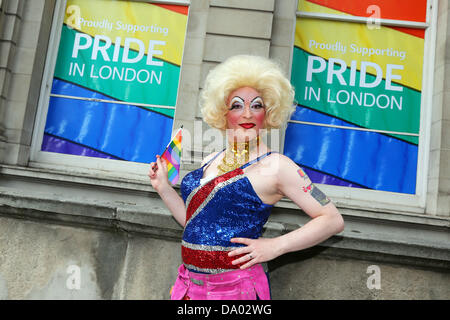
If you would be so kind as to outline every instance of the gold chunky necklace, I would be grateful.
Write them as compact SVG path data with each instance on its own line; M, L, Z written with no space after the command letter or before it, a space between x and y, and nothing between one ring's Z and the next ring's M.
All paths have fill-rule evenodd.
M230 145L229 145L225 152L222 162L218 166L218 176L223 174L234 170L238 168L249 161L250 146L251 144L252 149L259 146L260 141L260 137L258 135L255 139L250 141L240 142L234 141L232 148Z

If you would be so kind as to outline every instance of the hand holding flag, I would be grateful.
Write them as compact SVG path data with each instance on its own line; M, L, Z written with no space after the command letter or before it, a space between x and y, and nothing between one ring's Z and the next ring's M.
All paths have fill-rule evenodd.
M182 130L183 126L182 125L173 138L169 143L160 158L165 160L167 166L168 178L172 185L176 184L179 178L179 174L181 161L181 152ZM153 163L152 169L154 172L157 168L157 163Z

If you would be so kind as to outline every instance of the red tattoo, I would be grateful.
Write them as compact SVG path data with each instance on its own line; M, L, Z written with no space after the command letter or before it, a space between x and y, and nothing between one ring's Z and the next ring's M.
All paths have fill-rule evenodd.
M312 187L312 182L309 186L305 187L303 186L302 188L305 193L309 191L311 191Z

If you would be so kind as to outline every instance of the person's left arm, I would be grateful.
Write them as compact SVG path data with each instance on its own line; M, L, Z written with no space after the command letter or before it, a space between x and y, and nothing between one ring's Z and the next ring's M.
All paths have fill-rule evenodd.
M246 244L246 246L232 251L228 254L231 256L246 254L238 259L234 260L232 264L238 264L245 263L241 266L241 270L247 268L257 263L269 261L283 254L308 248L320 243L324 241L333 235L343 231L344 227L344 222L342 216L334 205L318 187L314 185L302 169L291 160L284 156L280 156L280 161L277 184L278 192L283 195L289 198L301 208L305 213L309 215L312 219L302 227L281 236L274 238L261 238L257 239L239 238L233 238L230 242Z

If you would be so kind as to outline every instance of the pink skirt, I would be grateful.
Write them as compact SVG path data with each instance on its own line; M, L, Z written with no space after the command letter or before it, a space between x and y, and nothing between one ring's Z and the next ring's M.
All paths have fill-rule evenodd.
M244 270L239 269L216 274L202 274L188 271L183 263L178 270L178 276L171 292L171 300L254 300L258 299L263 300L270 300L270 290L268 280L262 266L258 264Z

